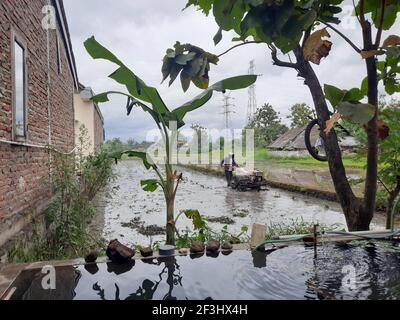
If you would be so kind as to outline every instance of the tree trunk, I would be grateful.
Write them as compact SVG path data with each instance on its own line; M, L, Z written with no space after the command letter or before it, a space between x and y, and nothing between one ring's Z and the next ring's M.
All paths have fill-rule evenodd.
M386 213L387 218L386 221L386 229L388 229L388 230L392 228L392 218L394 219L394 217L392 217L392 212L394 210L395 202L396 198L400 195L400 177L398 177L397 185L393 191L389 193L388 203Z
M349 231L360 231L369 230L369 225L373 217L365 213L362 202L355 196L347 178L346 171L342 160L342 156L336 133L333 129L329 134L322 133L329 164L329 168L337 196L343 210ZM308 61L305 61L301 47L298 47L295 51L298 65L299 75L305 79L305 85L307 85L311 93L314 103L318 119L323 129L325 129L326 121L330 119L329 109L320 83L313 69Z
M166 243L169 245L175 245L175 231L174 212L174 204L175 200L172 195L167 200L167 215L166 234L167 238Z
M364 215L371 220L375 211L376 205L377 182L378 168L378 145L379 141L378 134L378 126L377 122L378 118L378 80L376 62L375 56L366 59L366 63L368 79L368 103L376 107L375 116L367 125L367 134L368 140L367 145L368 149L367 156L367 168L363 206L364 208ZM371 24L369 22L365 22L363 28L364 50L368 51L375 49L372 40Z
M169 245L175 245L175 217L174 213L175 201L175 195L174 191L175 185L175 180L173 175L172 168L168 163L165 168L166 168L166 182L167 186L165 191L164 189L167 208L167 212L166 233L167 237L166 242Z

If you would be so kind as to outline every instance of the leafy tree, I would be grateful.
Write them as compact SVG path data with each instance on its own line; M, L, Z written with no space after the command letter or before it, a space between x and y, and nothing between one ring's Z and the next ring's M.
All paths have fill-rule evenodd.
M120 138L115 138L111 140L107 140L104 145L104 148L107 152L112 153L120 152L126 149L126 147L124 143L122 142Z
M387 229L391 229L392 223L391 215L396 199L400 194L400 101L394 101L385 107L381 113L382 118L388 126L390 130L390 136L381 142L380 146L381 154L379 162L379 172L378 174L381 182L387 194Z
M127 140L127 144L126 144L128 149L132 149L135 148L136 144L137 145L136 141L132 138L130 138Z
M124 154L142 159L144 165L148 170L152 169L157 175L158 179L152 179L141 181L141 185L145 191L152 192L156 191L160 186L163 190L167 208L166 219L167 243L175 245L175 220L174 214L175 200L179 184L182 179L182 175L173 170L172 161L173 142L177 140L178 130L185 125L184 119L186 114L201 107L211 99L215 91L220 92L245 88L253 84L256 80L257 76L249 75L234 77L223 80L213 85L192 100L172 111L168 109L157 90L153 87L149 86L142 80L110 51L97 42L93 36L84 42L87 52L95 59L102 59L107 60L117 65L118 69L109 76L120 84L126 87L128 93L116 91L111 91L102 93L92 98L93 102L102 103L109 101L109 96L112 94L122 95L128 98L126 106L128 117L135 107L140 108L151 116L160 132L162 136L165 148L164 161L164 172L158 167L147 153L132 150L121 152L114 154L114 158L119 158Z
M239 36L233 39L239 43L223 53L218 55L209 54L200 48L187 44L169 50L163 68L164 78L171 76L172 83L182 71L181 79L184 89L191 81L196 85L207 85L211 63L216 65L221 57L237 47L254 43L266 44L270 50L273 64L277 66L296 70L298 76L303 78L312 96L316 113L321 126L325 129L328 120L331 128L334 120L345 118L366 128L367 136L367 165L364 198L360 199L356 197L348 180L335 130L327 130L322 133L332 178L338 198L344 212L349 230L368 230L375 210L377 187L379 131L378 124L379 117L378 102L378 82L382 81L387 93L392 94L400 91L400 85L398 76L400 59L400 37L393 34L382 42L382 31L391 29L395 23L400 6L400 2L396 0L354 0L355 16L359 23L363 41L358 45L353 42L333 25L342 23L337 15L342 11L340 6L345 0L188 0L187 7L194 5L206 15L212 14L220 28L214 38L216 45L222 39L223 31L233 31ZM360 88L342 89L329 85L322 86L311 64L319 65L322 59L329 56L333 43L325 38L330 36L328 30L337 33L364 62L367 72ZM278 50L295 57L286 61L278 57ZM337 113L331 120L327 99ZM182 61L182 51L186 59ZM366 97L367 103L362 102Z
M279 113L274 110L270 104L266 103L261 107L257 109L252 121L251 121L247 127L249 129L254 129L255 139L255 145L258 147L267 147L281 135L287 131L288 129L281 121L279 117Z
M304 103L298 103L294 105L290 108L291 114L288 118L291 119L291 128L301 128L307 126L307 125L310 121L310 117L313 118L316 116L312 109L306 104Z

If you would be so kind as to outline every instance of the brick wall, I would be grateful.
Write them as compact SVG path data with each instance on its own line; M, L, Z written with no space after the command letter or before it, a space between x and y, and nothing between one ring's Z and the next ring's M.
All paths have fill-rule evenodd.
M49 127L48 104L49 98L51 107L51 131L52 143L58 149L69 152L74 146L74 113L73 104L74 82L68 63L66 50L60 37L60 41L62 73L58 75L57 60L57 35L55 30L49 30L50 56L50 97L48 93L48 78L47 35L41 24L43 18L42 7L48 4L46 0L1 0L0 5L0 139L7 140L12 140L12 82L11 73L12 59L11 55L12 37L13 31L26 43L27 55L28 98L27 103L27 144L45 145L49 143ZM49 155L45 149L12 145L0 142L0 234L7 225L7 221L13 221L18 217L24 217L51 197L48 185L48 178L49 174L48 165Z

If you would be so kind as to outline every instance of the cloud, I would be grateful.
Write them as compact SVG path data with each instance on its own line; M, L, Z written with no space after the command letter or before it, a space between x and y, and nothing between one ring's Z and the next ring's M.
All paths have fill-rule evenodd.
M206 17L192 7L182 12L187 0L162 1L158 0L85 0L64 0L80 81L84 84L93 88L97 93L112 89L123 89L117 84L106 77L116 69L114 65L102 60L92 60L83 48L83 42L92 35L117 55L149 85L157 87L166 104L172 109L190 100L201 91L194 87L184 94L177 80L169 89L167 83L161 84L161 61L166 49L173 46L175 41L188 42L199 46L211 52L220 53L231 47L234 34L224 32L224 40L215 48L212 39L218 28L212 16ZM255 60L257 72L262 75L257 82L256 91L258 107L267 102L272 104L285 121L291 106L298 102L305 102L312 105L311 95L301 79L297 77L296 71L272 66L268 48L264 45L246 45L224 56L218 66L212 66L211 82L215 82L226 77L247 74L250 60ZM329 83L344 88L359 86L365 74L365 65L361 58L341 39L331 31L334 45L330 56L322 61L321 65L314 68L322 84ZM114 97L112 101L101 106L105 118L107 138L120 137L125 140L132 136L138 141L145 139L147 130L154 129L154 125L149 115L138 110L130 117L126 116L124 99ZM208 128L224 129L224 124L222 94L215 94L214 98L204 107L190 114L186 119L187 124L198 123ZM234 128L244 127L248 102L248 90L234 91L231 96L235 98L231 121ZM338 27L357 43L361 45L361 32L359 28L344 30Z

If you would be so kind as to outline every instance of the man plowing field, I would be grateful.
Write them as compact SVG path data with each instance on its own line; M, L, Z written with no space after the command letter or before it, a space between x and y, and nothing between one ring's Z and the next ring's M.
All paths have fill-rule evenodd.
M231 152L228 156L223 159L221 163L221 167L224 167L226 180L227 180L227 186L230 187L231 185L232 180L233 176L233 171L237 168L239 167L236 162L235 159L235 155L232 153Z

